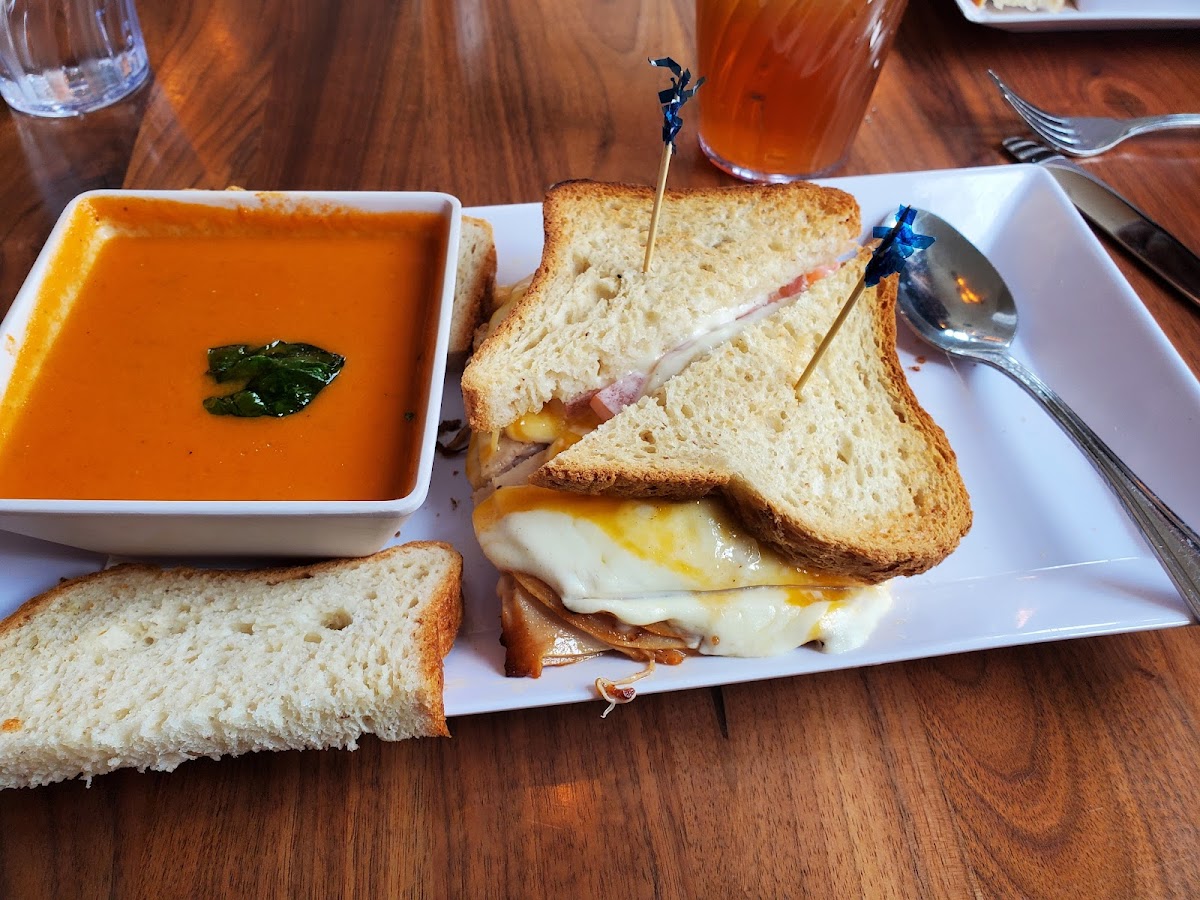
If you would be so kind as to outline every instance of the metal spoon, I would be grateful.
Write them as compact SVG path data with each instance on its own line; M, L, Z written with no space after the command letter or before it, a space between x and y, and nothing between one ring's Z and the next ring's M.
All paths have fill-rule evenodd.
M924 341L948 353L986 363L1014 378L1058 422L1105 480L1139 528L1196 619L1200 621L1200 537L1135 476L1110 448L1076 415L1056 393L1008 352L1017 328L1017 309L1011 292L989 260L954 227L930 212L918 211L913 230L935 237L934 245L911 258L900 276L898 309L902 317Z

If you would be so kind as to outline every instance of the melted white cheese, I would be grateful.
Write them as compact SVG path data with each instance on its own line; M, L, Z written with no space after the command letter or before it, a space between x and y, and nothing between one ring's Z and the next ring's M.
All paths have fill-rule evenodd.
M689 340L666 353L649 367L647 380L642 390L642 395L653 393L669 380L677 375L697 358L710 352L713 348L730 341L755 322L773 314L796 298L772 301L765 297L728 312L724 320L711 323L704 329L698 329Z
M499 569L534 575L557 592L568 609L582 614L608 612L631 626L665 622L692 638L691 645L702 653L736 656L776 655L811 641L820 641L829 652L841 652L862 645L891 603L886 586L839 585L838 579L798 569L741 531L721 503L715 501L661 502L578 496L524 486L500 488L476 509L476 534L486 555Z
M748 657L779 655L814 640L820 642L824 651L838 653L862 646L891 604L890 595L882 585L845 590L813 592L830 599L815 599L801 606L792 601L787 590L763 587L738 589L708 594L679 594L623 600L582 597L563 602L576 612L608 612L627 624L642 625L666 621L696 639L691 645L702 654Z

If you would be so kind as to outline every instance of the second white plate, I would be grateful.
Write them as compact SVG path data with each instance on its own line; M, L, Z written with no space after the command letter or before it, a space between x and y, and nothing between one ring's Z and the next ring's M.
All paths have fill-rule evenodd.
M1194 0L1076 0L1076 6L1058 12L1030 11L1022 9L996 9L990 5L979 6L972 0L955 0L965 18L975 23L1012 31L1057 31L1139 29L1200 27L1200 5Z

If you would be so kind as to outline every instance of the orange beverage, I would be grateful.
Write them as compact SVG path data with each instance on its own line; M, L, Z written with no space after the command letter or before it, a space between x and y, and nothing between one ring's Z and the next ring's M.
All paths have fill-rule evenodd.
M907 0L696 0L698 57L697 74L708 78L698 95L700 144L712 162L729 173L748 180L780 182L826 174L842 163L854 138Z

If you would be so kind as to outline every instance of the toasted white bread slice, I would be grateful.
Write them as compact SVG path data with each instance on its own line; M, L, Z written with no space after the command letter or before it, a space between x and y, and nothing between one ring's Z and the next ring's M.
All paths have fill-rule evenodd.
M808 289L798 300L752 326L549 461L531 480L542 486L589 493L684 498L720 492L755 536L804 566L873 581L925 571L949 554L972 523L969 499L946 436L919 405L905 378L895 351L895 278L865 292L799 396L795 384L857 281L870 254L866 253Z
M497 261L492 228L488 221L465 215L462 220L455 292L448 349L451 360L461 364L471 349L476 328L491 311Z
M666 353L734 320L810 272L834 262L859 232L857 203L845 192L804 183L717 188L665 193L651 270L641 273L654 193L652 188L585 182L567 182L550 189L544 204L545 243L541 263L526 294L473 355L461 379L468 420L475 432L496 432L555 399L569 404L635 373L647 373Z
M0 625L0 787L36 786L79 776L89 778L123 767L169 771L188 759L292 748L354 747L361 734L373 733L385 740L447 734L443 708L443 663L461 620L461 556L445 543L412 543L365 557L284 569L229 571L124 565L65 583L25 604Z

